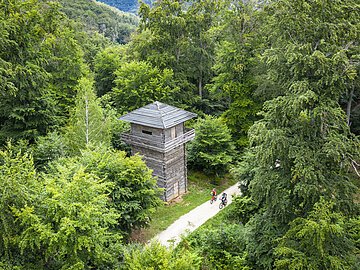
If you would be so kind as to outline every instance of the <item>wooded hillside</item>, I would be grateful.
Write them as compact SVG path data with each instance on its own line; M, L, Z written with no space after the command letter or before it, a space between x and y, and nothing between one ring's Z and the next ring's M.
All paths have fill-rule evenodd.
M129 41L129 36L135 29L138 23L138 18L132 14L123 12L115 8L94 0L77 0L73 1L65 0L59 0L62 6L61 10L71 19L73 19L81 23L86 31L96 31L102 34L111 40L111 41L123 44Z

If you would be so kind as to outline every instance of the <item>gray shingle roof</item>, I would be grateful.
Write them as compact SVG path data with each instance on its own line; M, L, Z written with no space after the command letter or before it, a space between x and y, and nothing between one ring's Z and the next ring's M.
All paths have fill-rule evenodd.
M188 120L197 116L197 114L193 113L156 101L157 102L152 103L140 108L120 117L119 119L133 123L150 127L165 129L172 127Z

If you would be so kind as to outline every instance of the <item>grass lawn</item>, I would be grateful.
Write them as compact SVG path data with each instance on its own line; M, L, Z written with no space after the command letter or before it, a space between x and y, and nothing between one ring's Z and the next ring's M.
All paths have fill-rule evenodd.
M152 220L149 227L133 232L131 239L135 242L140 242L144 243L146 242L165 229L181 216L198 206L211 199L210 191L215 187L219 193L228 187L236 183L236 181L226 176L221 179L215 179L198 172L189 171L188 176L188 192L182 196L158 208L156 212L151 216Z

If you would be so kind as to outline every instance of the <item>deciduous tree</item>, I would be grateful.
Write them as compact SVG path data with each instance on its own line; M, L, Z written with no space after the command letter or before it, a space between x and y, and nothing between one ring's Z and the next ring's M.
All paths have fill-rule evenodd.
M196 137L188 146L188 160L190 165L196 168L205 170L205 172L212 174L222 174L226 173L235 156L235 147L232 141L231 135L227 126L223 123L222 119L209 116L207 116L203 119L199 119L197 123L194 126L196 133Z
M43 175L43 191L38 195L36 204L14 209L15 216L21 225L22 230L19 236L19 246L23 256L29 253L28 261L32 261L40 269L80 269L109 267L117 260L113 253L120 248L120 233L108 229L116 223L119 216L113 208L109 207L108 202L109 183L101 180L93 174L85 172L84 168L71 164L64 164L50 174Z
M149 245L141 247L128 248L124 255L124 260L123 269L139 270L144 269L166 269L173 270L180 269L193 270L200 269L200 259L198 255L189 251L183 250L179 250L169 249L156 242L154 242Z
M119 214L115 228L123 235L127 237L133 229L139 228L147 226L150 220L150 214L154 212L156 207L161 204L160 196L160 190L157 186L155 177L153 178L151 170L146 167L140 156L136 156L126 157L125 152L108 149L104 148L95 148L95 150L86 150L82 151L82 155L73 162L81 164L86 167L86 171L94 174L112 184L109 195L109 204L112 208L116 209Z
M65 136L70 153L77 154L83 149L92 144L95 145L103 144L110 147L112 118L106 116L103 109L100 105L100 101L96 96L94 91L92 79L83 77L79 82L78 91L75 103L76 105L69 120L69 123L65 130Z
M120 68L117 69L115 73L116 77L115 81L116 85L111 95L115 106L118 112L122 113L134 110L146 105L149 103L156 101L168 102L172 100L175 94L179 89L173 79L173 71L169 69L160 70L160 69L146 62L138 62L134 61L132 62L122 64Z
M8 138L26 138L33 142L34 138L39 135L45 135L47 131L64 124L64 117L68 111L75 85L82 72L82 55L79 47L67 25L65 16L60 12L57 3L46 1L28 0L24 1L13 0L9 1L0 1L1 36L0 41L0 92L2 97L0 101L0 141L4 142Z

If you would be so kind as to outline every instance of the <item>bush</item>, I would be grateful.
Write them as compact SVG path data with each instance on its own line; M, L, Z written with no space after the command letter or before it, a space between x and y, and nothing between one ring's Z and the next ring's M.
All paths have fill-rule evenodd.
M130 248L125 252L124 256L124 260L123 269L130 270L156 269L163 270L176 270L180 269L185 270L193 270L200 269L200 259L198 255L194 252L187 251L183 249L176 251L172 249L168 249L157 242L152 242L151 244L146 246L140 247L139 246Z
M230 132L226 125L222 121L221 119L210 116L207 116L203 119L199 119L195 125L196 137L188 146L188 157L189 165L195 168L204 170L206 173L211 174L223 175L229 170L229 164L231 164L234 159L235 153L235 149Z
M219 228L212 228L200 229L185 239L183 241L179 246L188 247L190 251L199 253L203 257L202 265L202 269L239 269L246 270L251 269L246 264L246 259L247 255L245 251L247 238L246 235L246 230L244 226L236 224L221 224Z

